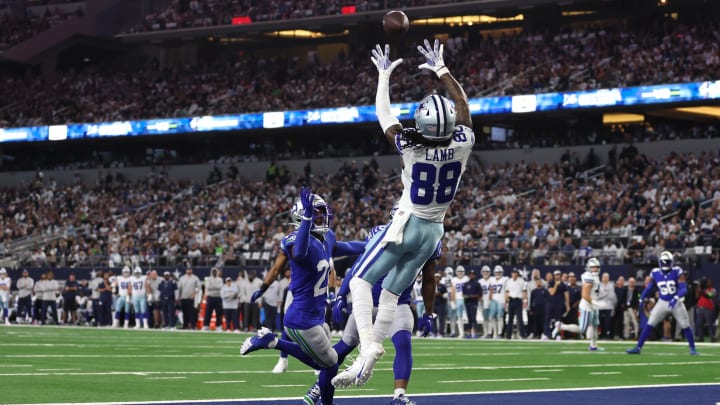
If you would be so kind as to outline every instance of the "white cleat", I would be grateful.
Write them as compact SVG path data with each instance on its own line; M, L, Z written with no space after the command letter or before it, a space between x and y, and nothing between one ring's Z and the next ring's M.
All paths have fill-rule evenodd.
M280 374L285 372L286 370L287 372L288 364L288 359L286 358L280 357L277 363L272 370L272 373L276 374Z
M347 369L333 378L332 383L336 388L346 388L353 385L358 386L362 386L366 384L372 376L374 367L376 363L384 354L384 349L380 343L372 342L367 349L361 353L353 364Z
M556 339L559 335L560 329L562 325L563 324L559 321L556 321L553 329L551 333L551 337L554 339Z

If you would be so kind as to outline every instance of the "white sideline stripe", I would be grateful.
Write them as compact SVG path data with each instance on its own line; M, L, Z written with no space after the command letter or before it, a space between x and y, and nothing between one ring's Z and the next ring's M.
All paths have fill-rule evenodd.
M561 372L565 370L563 369L539 369L535 370L532 370L532 371L537 373L550 372Z
M704 365L720 364L720 361L704 361L641 363L622 363L578 364L534 365L488 366L438 367L421 367L413 368L414 371L471 370L491 370L514 369L542 369L546 368L550 369L563 368L585 368L646 367L669 366ZM172 374L195 375L226 374L273 374L269 371L228 370L226 371L117 371L95 372L70 372L66 373L50 372L39 373L35 372L0 373L0 376L46 376L50 375L61 376L83 376L106 375L163 375ZM286 371L286 373L307 373L312 370L304 369L306 370L298 370ZM392 368L376 368L375 371L392 371Z
M530 381L541 381L548 380L551 378L505 378L503 379L484 379L462 380L441 380L437 382L442 383L466 383L487 382L503 382L507 381L507 382Z
M77 371L82 370L79 368L45 368L41 369L36 369L39 371Z
M616 371L612 372L591 372L588 374L593 375L609 375L622 374L622 372Z
M28 367L32 367L32 365L26 364L0 364L0 368L13 368Z
M217 384L236 383L245 383L248 381L244 380L226 380L222 381L203 381L204 384ZM181 378L185 378L187 377L183 377Z
M539 389L509 390L503 390L476 392L478 391L445 393L413 394L413 397L436 397L440 396L487 395L525 393L583 391L612 390L643 388L689 387L702 387L711 386L720 387L720 383L690 383L688 384L661 384L594 387ZM189 400L173 400L171 401L150 401L142 402L138 401L128 402L112 402L52 403L16 404L19 405L132 405L143 405L187 403ZM193 403L230 404L245 402L266 402L271 403L277 401L295 400L298 397L277 397L273 398L216 399L198 400L192 400ZM366 395L336 396L336 398L345 399L376 398L387 398L387 394L380 395ZM350 390L342 390L342 392L359 391L374 391L377 389L354 389ZM716 405L720 405L719 401Z
M261 385L261 387L270 388L274 388L293 387L305 387L308 385L306 384L287 384L285 385Z
M664 378L665 377L677 377L681 375L675 374L659 374L657 375L650 375L650 377Z
M185 379L188 377L180 376L168 376L166 377L149 377L145 379L150 380L161 380L180 379Z
M452 367L456 366L456 364L448 363L444 364L426 364L427 367Z

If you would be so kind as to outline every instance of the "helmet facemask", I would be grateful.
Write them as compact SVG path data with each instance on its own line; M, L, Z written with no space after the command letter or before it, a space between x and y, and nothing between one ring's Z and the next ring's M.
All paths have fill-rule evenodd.
M332 226L332 211L325 201L318 194L312 194L313 208L313 216L310 231L324 235ZM292 225L297 229L300 225L304 214L304 210L300 201L297 201L291 210Z

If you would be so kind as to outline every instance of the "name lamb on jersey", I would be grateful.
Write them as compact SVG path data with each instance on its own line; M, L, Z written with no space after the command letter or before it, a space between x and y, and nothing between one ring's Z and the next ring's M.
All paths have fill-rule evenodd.
M446 161L454 159L454 148L446 148L444 149L427 149L425 155L426 153L425 159L428 161Z

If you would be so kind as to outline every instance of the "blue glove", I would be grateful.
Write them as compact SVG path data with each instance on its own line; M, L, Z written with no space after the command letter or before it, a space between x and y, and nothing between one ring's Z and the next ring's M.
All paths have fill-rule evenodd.
M333 304L332 313L332 320L334 325L341 325L345 321L345 317L347 314L347 304L344 296L338 296L335 300Z
M418 330L421 334L422 337L427 337L434 329L435 320L436 316L435 314L427 314L426 312L418 322Z
M333 292L328 292L326 300L327 303L329 304L335 301L336 297L335 293Z
M314 213L312 193L310 188L303 186L300 192L300 201L305 213L302 215L306 218L313 218Z
M253 303L263 295L263 291L260 289L258 289L252 294L251 299L251 303Z
M675 296L670 300L669 304L669 308L671 309L674 309L678 301L678 297L676 296Z

